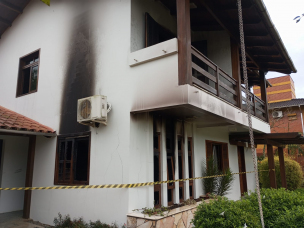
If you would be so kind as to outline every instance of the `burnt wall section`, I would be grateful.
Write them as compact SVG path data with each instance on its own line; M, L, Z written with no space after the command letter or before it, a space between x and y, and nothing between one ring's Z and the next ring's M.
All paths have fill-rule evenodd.
M67 68L63 85L61 105L61 116L60 121L59 134L63 134L80 132L89 131L89 127L78 123L77 120L77 100L83 98L94 95L94 87L93 89L95 78L95 61L94 42L91 38L91 24L89 11L74 19L69 43L67 61Z

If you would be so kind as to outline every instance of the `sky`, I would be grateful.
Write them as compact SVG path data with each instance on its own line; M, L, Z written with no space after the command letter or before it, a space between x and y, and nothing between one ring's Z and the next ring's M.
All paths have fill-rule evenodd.
M294 81L295 85L295 89L297 98L304 98L304 16L298 24L293 19L297 16L301 16L304 12L304 0L263 0L266 7L274 24L277 29L294 64L297 70L297 73L292 73L291 76ZM272 72L268 72L265 78L271 78L281 76L285 75L284 74Z

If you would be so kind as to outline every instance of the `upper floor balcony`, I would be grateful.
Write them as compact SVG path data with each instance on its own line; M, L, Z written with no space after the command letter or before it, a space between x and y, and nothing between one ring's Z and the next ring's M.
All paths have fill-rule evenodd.
M177 117L194 121L203 127L228 125L243 126L248 126L246 111L246 98L243 72L241 64L238 24L238 12L235 2L217 0L213 1L203 0L162 0L157 2L146 0L142 1L132 0L132 25L138 26L132 26L131 43L132 52L129 61L137 85L132 112L154 111L164 115L173 115ZM248 69L249 86L257 85L261 87L261 100L251 92L249 96L251 112L254 116L253 120L255 131L269 132L268 117L268 108L266 92L267 82L265 75L268 71L275 71L288 74L296 71L278 34L271 22L267 13L263 14L265 10L264 6L260 0L255 0L256 4L251 1L243 1L243 10L247 65ZM142 16L142 25L138 28L140 18L138 14Z

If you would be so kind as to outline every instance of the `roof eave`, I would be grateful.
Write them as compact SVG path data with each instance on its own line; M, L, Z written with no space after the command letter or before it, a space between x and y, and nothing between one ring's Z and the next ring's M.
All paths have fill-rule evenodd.
M282 54L286 60L289 65L290 71L290 73L296 73L297 71L291 58L288 53L284 44L278 32L273 23L267 10L263 1L264 0L253 0L253 1L257 7L257 9L259 12L261 16L263 21L264 21L267 28L280 50Z
M56 132L48 133L50 132L42 132L28 131L20 130L4 129L0 128L0 136L2 132L3 133L10 134L27 135L31 135L42 136L51 137L55 137L57 136Z

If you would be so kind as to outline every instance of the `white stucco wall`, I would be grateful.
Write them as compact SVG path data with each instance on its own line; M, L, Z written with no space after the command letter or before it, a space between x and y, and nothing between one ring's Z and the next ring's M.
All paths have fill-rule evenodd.
M215 31L197 32L193 32L192 35L192 40L194 41L207 40L207 57L218 66L228 74L232 76L231 54L231 49L230 38L229 34L225 31L224 30L222 31Z
M2 167L0 167L1 182L0 185L2 187L8 187L25 186L25 181L27 164L28 146L28 137L4 136L0 135L0 140L3 140L2 161ZM15 211L23 209L24 197L24 191L0 191L0 213Z

